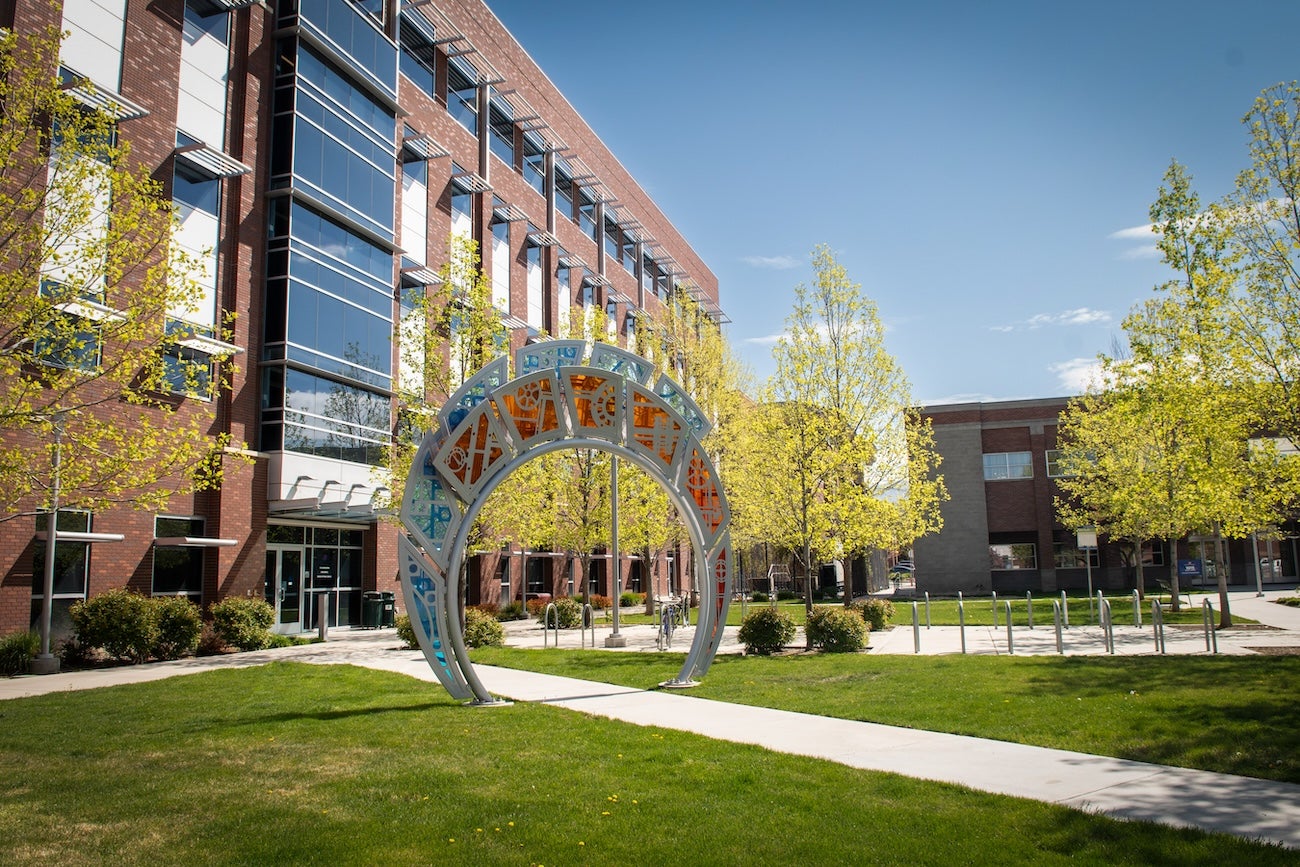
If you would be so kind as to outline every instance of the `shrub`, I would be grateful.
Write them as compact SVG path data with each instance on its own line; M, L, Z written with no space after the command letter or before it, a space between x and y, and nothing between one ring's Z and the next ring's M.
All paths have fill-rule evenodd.
M396 617L395 622L396 633L398 638L402 641L405 648L410 649L419 649L418 640L411 619L409 615L404 614Z
M263 649L269 646L271 639L270 629L274 620L274 608L262 599L250 597L229 597L211 606L214 631L224 643L243 651Z
M744 619L739 631L739 639L745 647L746 653L764 655L769 655L778 651L795 637L795 623L788 613L770 608L761 608L750 612Z
M805 627L811 645L827 652L857 652L865 648L868 626L858 612L841 606L816 606L808 617Z
M0 675L10 677L27 673L30 669L31 663L40 651L41 640L37 633L29 631L14 632L0 640Z
M154 647L158 635L156 618L149 599L135 592L120 588L110 590L84 601L73 603L70 613L78 641L88 646L101 648L110 656L116 659L140 662L147 660Z
M182 596L168 596L149 600L155 620L157 632L151 655L159 659L176 659L194 651L197 647L203 630L203 624L200 608Z
M215 631L210 624L205 624L196 651L197 656L211 656L225 653L229 648L219 635Z
M527 613L524 606L521 602L516 600L502 606L496 616L496 619L500 621L511 621L527 619Z
M593 609L597 611L609 609L613 603L609 596L597 594L590 595L590 603Z
M645 604L646 594L629 591L625 591L620 596L619 603L621 607L632 607Z
M60 641L57 646L57 654L64 669L88 668L95 659L95 649L73 636Z
M526 608L529 615L535 617L541 617L546 607L552 601L548 598L541 598L535 597L528 600L526 604Z
M558 597L552 602L555 606L555 615L549 624L544 622L544 625L556 625L558 620L558 628L566 629L578 626L581 620L582 607L579 602L567 597Z
M472 648L487 646L499 646L504 644L504 630L500 622L491 615L475 608L470 607L465 610L465 624L464 637L466 646Z
M859 613L872 631L880 631L885 629L894 615L894 606L889 600L874 598L853 606Z
M797 593L790 589L782 589L777 591L777 597L778 601L791 601L799 598Z
M766 603L770 601L770 597L766 592L760 591L754 591L751 595L751 601L758 603Z

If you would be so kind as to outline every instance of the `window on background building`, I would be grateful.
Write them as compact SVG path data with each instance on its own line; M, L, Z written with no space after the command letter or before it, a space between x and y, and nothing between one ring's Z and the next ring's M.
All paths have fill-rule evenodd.
M983 455L984 480L1003 480L1028 479L1033 477L1032 456L1030 452L1006 452L1002 453L988 453Z
M363 531L317 527L307 531L307 562L311 564L311 571L304 583L307 598L303 602L310 612L310 625L314 627L319 595L326 595L329 625L341 626L360 623L361 617L363 562Z
M512 107L497 92L494 88L490 88L489 101L490 136L489 143L491 151L509 167L513 169L515 165L515 130Z
M594 199L580 187L578 193L578 223L581 230L594 241L597 236L597 227L595 219L596 207Z
M1089 558L1091 561L1091 567L1095 569L1100 567L1099 551L1095 548L1081 550L1074 546L1063 543L1054 543L1054 556L1055 568L1064 569L1074 568L1083 569L1087 568Z
M417 264L426 264L428 240L428 163L423 159L407 154L402 164L402 175L401 208L402 220L399 244L406 252L407 257Z
M1036 545L1032 543L1014 543L1010 544L989 544L990 570L1030 570L1037 569Z
M101 327L98 322L69 313L56 312L50 322L45 334L35 341L33 356L42 363L52 366L91 372L98 368L101 361Z
M557 216L570 221L574 219L574 194L571 169L563 160L557 159L555 163L555 211Z
M539 330L544 327L543 317L544 313L544 297L543 274L541 264L541 248L530 243L526 248L527 311L527 323L530 328Z
M1161 541L1145 541L1141 548L1141 561L1144 566L1162 566L1166 565L1164 544Z
M421 92L429 96L436 95L435 80L436 55L434 46L435 36L432 25L419 13L408 9L403 11L401 15L399 42L400 48L399 69Z
M622 264L625 270L631 275L635 275L636 271L636 249L637 243L634 237L628 233L624 233L623 237L622 256Z
M456 57L448 60L448 81L446 99L447 109L454 119L473 135L478 136L478 73L464 58Z
M268 451L284 450L370 465L379 465L385 460L390 437L390 399L387 395L295 370L271 365L264 370L261 448Z
M562 337L567 336L570 322L570 309L575 303L572 286L572 270L562 264L556 269L556 288L555 297L559 299L556 313L559 325L558 335Z
M618 225L607 216L603 225L604 248L608 259L616 262L620 260L621 240L622 233Z
M90 543L59 539L55 548L53 592L51 606L51 635L71 635L73 631L69 611L73 603L86 599L88 562ZM37 541L33 555L33 572L31 606L31 623L34 627L39 623L44 603L44 581L47 547L46 541ZM91 532L92 513L76 510L59 510L57 526L60 532ZM46 533L48 529L48 512L36 514L35 527L37 533Z
M154 545L152 591L153 595L181 595L189 598L198 605L201 601L204 560L204 548L195 546ZM187 537L202 537L205 531L205 520L198 517L172 517L156 516L154 538Z
M213 357L207 352L178 342L165 344L162 351L163 369L163 388L173 394L202 399L211 399L214 370ZM195 334L197 329L185 323L170 321L167 325L168 334L179 341Z
M525 181L539 194L545 195L545 156L544 147L541 140L532 132L523 134L523 150L522 173Z
M510 230L510 224L506 222L493 222L492 227L492 247L491 251L492 303L500 311L508 314L510 310Z
M453 180L451 187L451 231L453 236L468 238L473 236L473 193L459 183ZM453 164L453 174L463 171L460 167Z

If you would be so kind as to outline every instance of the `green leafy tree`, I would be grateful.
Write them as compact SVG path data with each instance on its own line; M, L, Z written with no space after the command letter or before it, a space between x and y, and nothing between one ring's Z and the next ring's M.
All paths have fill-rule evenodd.
M828 248L820 246L813 253L814 284L798 286L786 333L774 351L777 368L744 439L747 467L734 480L743 491L741 513L751 532L762 534L802 554L806 575L805 606L811 612L814 568L816 561L906 544L939 527L938 503L946 495L927 426L911 412L910 384L894 358L887 352L876 306L851 282Z
M117 505L161 509L173 494L219 486L227 437L214 432L215 402L185 397L211 397L228 386L228 376L210 377L210 365L187 362L175 350L175 325L198 308L204 293L195 279L202 266L175 241L171 202L105 113L85 109L57 77L60 35L53 29L42 33L0 33L0 295L0 436L0 521L31 513L23 506L49 506L56 450L59 458L60 507L96 510Z

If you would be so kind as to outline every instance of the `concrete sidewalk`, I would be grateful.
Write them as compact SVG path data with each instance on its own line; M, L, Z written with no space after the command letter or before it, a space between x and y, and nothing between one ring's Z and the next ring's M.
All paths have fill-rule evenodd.
M475 666L491 693L518 701L539 702L640 725L652 725L837 762L849 766L962 785L978 790L1023 797L1126 819L1139 819L1230 834L1300 849L1300 785L1155 765L1071 752L712 701L674 692L631 688L487 666ZM93 671L0 680L0 699L145 681L225 667L245 667L280 660L322 664L350 664L400 673L434 683L435 678L419 652L400 649L393 629L370 632L336 631L328 643ZM1232 600L1235 612L1271 624L1297 642L1300 611L1253 598ZM910 627L899 631L912 653ZM687 636L673 648L686 650ZM492 712L466 708L465 713Z

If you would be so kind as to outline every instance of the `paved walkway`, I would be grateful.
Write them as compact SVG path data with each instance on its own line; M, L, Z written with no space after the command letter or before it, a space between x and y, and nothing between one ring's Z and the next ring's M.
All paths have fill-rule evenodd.
M658 726L838 762L850 766L963 785L973 789L1034 799L1126 819L1140 819L1270 841L1300 850L1300 785L1169 767L1072 752L718 702L666 691L637 689L479 665L475 669L493 694L521 701L541 702L636 724ZM259 652L0 681L0 699L144 681L224 667L245 667L282 659L321 664L353 664L435 680L420 653L399 649L392 629L361 633L336 631L327 643ZM1242 594L1233 595L1234 612L1270 625L1300 646L1300 611ZM901 631L908 651L913 653L911 628L876 637L884 650ZM639 642L628 629L630 647ZM1018 654L1023 639L1015 637Z

